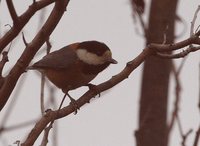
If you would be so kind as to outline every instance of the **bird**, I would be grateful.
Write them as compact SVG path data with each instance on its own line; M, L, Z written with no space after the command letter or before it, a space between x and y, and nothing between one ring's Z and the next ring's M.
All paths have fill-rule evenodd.
M101 72L107 68L111 64L117 64L118 62L112 58L112 53L109 47L105 43L94 40L89 41L77 42L66 46L58 50L54 51L50 53L45 56L40 60L27 68L29 70L37 70L41 72L56 86L62 90L65 94L59 108L60 109L64 100L67 95L71 102L77 110L79 108L76 103L76 100L70 96L68 92L75 89L83 86L94 87L90 82Z

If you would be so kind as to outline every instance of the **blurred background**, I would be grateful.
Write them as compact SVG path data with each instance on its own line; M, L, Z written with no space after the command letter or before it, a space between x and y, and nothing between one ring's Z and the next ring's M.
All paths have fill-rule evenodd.
M92 0L76 1L71 0L64 15L50 38L50 42L52 46L51 52L71 43L89 40L97 40L106 43L111 49L113 53L113 57L118 61L118 65L112 65L91 82L94 84L99 84L109 79L114 75L118 73L125 67L127 62L131 60L141 53L145 46L145 39L143 35L143 30L138 20L133 19L133 12L130 0ZM66 145L75 146L132 146L136 145L135 132L138 129L140 92L143 66L141 65L132 73L130 77L111 89L102 93L100 98L97 97L80 109L77 115L72 114L56 122L50 136L48 145L53 146L57 145L62 146ZM33 127L35 122L41 117L40 106L40 90L41 78L39 73L35 71L28 71L22 75L8 102L0 114L0 125L10 128L1 133L0 138L0 146L15 145L14 142L18 140L23 141L26 137ZM187 145L192 145L195 137L195 131L198 127L200 123L200 116L198 107L199 93L199 52L195 52L190 54L187 58L180 74L180 81L182 89L181 94L181 99L179 103L179 115L185 134L189 129L193 129L186 142ZM176 36L175 42L185 39L190 36L190 26L195 12L199 4L199 0L180 0L177 6L177 13L181 20L176 22L175 28ZM51 5L46 8L36 13L23 30L27 42L30 42L44 23L52 9L53 5ZM63 92L47 81L45 85L45 109L57 109L62 99ZM21 33L13 42L9 54L9 61L4 70L4 74L7 74L24 50L25 46L23 42ZM12 25L12 21L5 1L1 1L0 6L0 32L2 36L11 28L5 24ZM168 109L167 119L170 120L174 106L175 94L175 85L174 78L171 74L170 79ZM169 141L169 146L180 146L182 141L177 124L175 122ZM19 15L25 11L32 2L31 0L19 0L13 2ZM70 95L76 99L89 89L83 87L73 91L70 91ZM144 22L148 23L149 10L151 1L146 1L145 15L143 15ZM41 49L31 62L33 63L42 58L46 53L44 49ZM176 59L174 64L178 67L183 59ZM200 15L199 14L195 28L199 25ZM40 145L42 135L35 144ZM22 127L12 128L13 126L22 124ZM70 101L66 100L64 106L68 105Z

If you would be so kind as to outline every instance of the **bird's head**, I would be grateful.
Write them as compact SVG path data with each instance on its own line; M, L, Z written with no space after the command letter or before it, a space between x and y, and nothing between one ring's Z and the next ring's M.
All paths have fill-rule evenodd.
M117 64L117 61L112 58L112 54L109 48L103 43L95 41L86 41L79 44L77 50L76 50L78 58L85 63L89 64L90 65L95 65L112 64Z

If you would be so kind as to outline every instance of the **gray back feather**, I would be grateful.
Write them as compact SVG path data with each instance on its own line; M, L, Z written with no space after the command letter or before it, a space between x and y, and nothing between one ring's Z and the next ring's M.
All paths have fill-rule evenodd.
M43 57L43 59L42 59L31 66L32 69L43 69L48 68L58 70L62 69L66 69L72 66L75 61L77 60L77 56L75 52L71 48L67 48L69 47L67 46L59 50L53 52Z

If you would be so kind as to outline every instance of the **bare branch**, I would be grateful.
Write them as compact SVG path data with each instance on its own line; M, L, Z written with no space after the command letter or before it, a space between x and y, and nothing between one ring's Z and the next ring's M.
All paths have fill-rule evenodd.
M56 1L54 0L41 0L39 1L38 1L32 4L22 15L18 17L18 23L17 27L14 25L0 40L0 52L2 52L5 47L17 36L22 29L28 22L33 15L39 10L49 5L54 2Z
M163 34L163 43L161 44L166 44L167 40L167 32L169 28L169 26L167 24Z
M41 145L39 146L46 146L48 142L48 139L49 133L53 125L53 122L51 122L48 127L45 128L44 133L44 134Z
M199 64L199 99L198 104L199 112L200 114L200 62Z
M43 130L48 124L50 122L68 115L76 110L72 104L69 105L59 110L53 111L48 111L46 115L42 117L40 121L38 122L30 133L28 137L24 143L23 142L22 146L28 146L33 145L35 141L40 134ZM152 52L150 49L146 49L134 59L128 63L127 62L127 66L118 74L114 76L109 80L95 87L100 92L102 92L108 89L109 89L122 81L128 77L132 71L138 67ZM89 102L91 98L95 97L96 94L99 94L94 91L94 90L90 90L87 92L77 100L77 105L80 107Z
M190 129L187 133L183 135L182 140L182 146L186 146L186 144L185 144L188 137L192 132L194 130Z
M46 114L45 113L45 109L44 100L44 91L45 81L45 77L43 73L41 75L41 87L40 91L41 89L40 94L40 106L42 115Z
M196 132L196 134L193 146L198 146L198 144L200 137L200 125L198 129Z
M17 144L17 146L20 146L20 140L15 141L13 144Z
M2 109L6 103L16 84L18 80L22 73L24 73L25 70L28 65L36 53L45 42L50 35L53 31L60 20L65 11L65 8L69 2L69 0L64 0L66 1L56 1L55 5L49 17L46 22L38 33L32 41L26 48L17 62L12 69L8 75L5 79L5 81L0 91L0 109Z
M41 112L43 116L45 112L44 97L44 92L45 80L45 76L42 72L41 77L41 87L40 98L40 102ZM46 51L48 55L50 53L51 45L49 40L49 36L48 39L46 42L47 47L46 50L48 51Z
M137 13L138 15L139 20L143 30L144 35L147 39L148 35L148 30L143 18L141 14L142 13Z
M18 128L22 128L23 127L19 125L21 124L17 125L14 125L9 127L5 127L5 125L9 118L13 110L13 112L14 112L13 108L14 110L15 105L20 93L22 87L23 87L26 77L27 76L23 76L23 77L19 82L19 84L16 89L14 93L13 92L13 97L14 97L16 98L12 98L9 104L8 103L6 110L5 108L5 113L3 117L2 118L0 126L0 135L1 133L1 132L5 132L11 130L15 130L13 129L20 127ZM25 122L24 124L23 122L22 125L26 126ZM1 130L3 129L4 131Z
M174 54L166 54L157 52L159 53L155 54L159 57L169 59L175 59L182 58L189 54L189 53L194 52L198 50L200 50L200 47L194 47L191 45L192 46L187 49L182 51L182 52Z
M26 40L23 32L22 33L22 38L24 43L27 48L28 44Z
M8 59L8 52L6 51L5 50L2 54L2 60L0 62L0 76L2 79L2 72L5 65L9 60Z
M38 50L43 43L47 40L47 38L51 33L60 19L63 13L63 5L62 1L57 1L53 11L50 16L46 23L30 44L25 50L21 57L10 73L6 78L6 81L0 91L0 104L5 103L5 101L2 102L1 99L2 97L7 99L11 93L18 79L28 65L34 55ZM144 49L142 53L139 54L136 58L131 61L127 63L126 67L118 74L114 76L109 80L97 86L96 87L99 92L102 92L106 90L111 88L127 78L141 63L143 63L146 58L159 52L159 53L163 52L167 52L180 49L194 43L195 44L200 44L200 38L199 40L200 31L191 37L183 41L173 44L151 44ZM53 111L48 111L36 124L25 141L21 146L28 146L33 145L35 141L46 126L51 122L57 119L61 118L70 114L76 110L72 104L68 106L63 108L59 110ZM91 98L93 98L97 93L92 90L90 90L87 92L77 100L78 107L80 107L89 102ZM65 2L68 4L69 1L66 0ZM47 25L50 23L52 25Z
M168 127L167 131L168 135L167 133L168 136L171 131L174 125L175 121L177 115L179 110L179 106L180 96L181 86L179 78L179 74L180 74L179 70L180 69L176 70L175 65L176 64L172 63L172 71L175 78L176 83L175 96L174 107L171 120ZM181 68L180 66L179 68Z
M153 43L148 45L149 49L150 47L151 49L161 53L162 52L169 52L173 51L178 50L181 48L183 48L191 44L196 44L200 45L200 40L199 38L200 32L199 30L196 34L187 39L177 43L171 44L157 44Z
M34 125L34 124L37 120L36 119L34 120L29 121L14 125L6 127L0 127L0 135L4 132L8 132L14 130L22 128L25 128L27 126Z
M100 92L102 92L106 90L111 88L119 83L128 77L132 72L134 70L148 57L155 54L155 52L161 50L162 47L156 50L151 48L152 47L150 44L151 47L147 46L148 47L144 49L142 53L139 54L136 58L131 61L127 63L126 67L118 74L114 76L109 80L96 86L96 89ZM24 146L33 145L34 141L35 141L42 131L48 124L49 123L57 119L61 118L70 114L75 111L73 105L68 105L68 106L63 108L59 110L53 111L49 111L35 126L35 127L30 133L28 137L22 146ZM92 90L90 90L87 92L77 100L77 104L79 108L80 107L89 102L91 98L95 97L96 93ZM174 49L179 49L175 47L183 46L183 44L180 44L180 42L178 43L173 45L173 46L169 45L169 46L167 45L169 50ZM190 41L186 43L183 40L182 42L184 42L184 45L189 45L192 41ZM170 46L173 47L171 49Z
M46 51L47 49L47 54L49 54L52 47L51 42L50 44L49 37L46 41L47 48Z
M19 20L14 6L12 0L6 0L7 4L11 17L13 21L13 24L16 25L17 25L18 21Z
M190 134L191 134L193 130L191 129L190 128L186 134L184 134L183 130L180 119L177 113L176 117L178 125L179 131L181 135L182 139L182 146L186 146L185 143L189 135Z
M200 5L199 5L195 12L193 19L191 23L190 34L190 36L194 35L195 31L194 32L194 27L197 17L198 13L200 10Z

